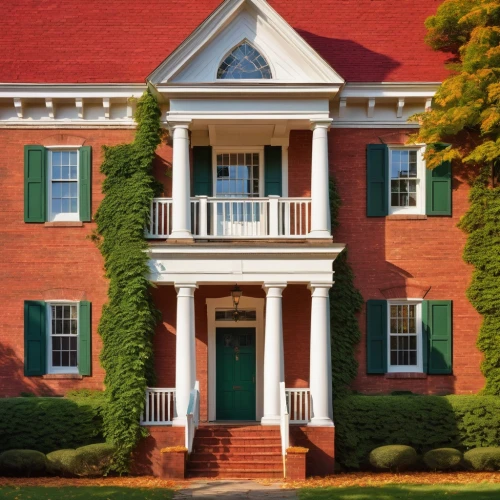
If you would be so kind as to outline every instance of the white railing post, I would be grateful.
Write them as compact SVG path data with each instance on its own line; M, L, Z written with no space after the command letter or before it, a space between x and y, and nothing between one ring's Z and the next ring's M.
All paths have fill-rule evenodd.
M287 450L289 446L289 426L290 420L289 411L287 405L285 386L285 382L280 382L280 386L279 390L280 396L280 430L282 450L283 464L283 469L284 477L286 477L286 456Z
M269 195L269 237L279 237L279 224L278 219L279 209L278 209L280 197L275 195Z
M199 230L198 234L197 234L200 238L207 237L208 219L208 196L196 196L199 201L199 216L198 220Z
M199 381L196 381L193 389L190 394L189 403L186 416L185 437L185 446L187 449L189 454L192 452L195 430L198 426L199 418Z

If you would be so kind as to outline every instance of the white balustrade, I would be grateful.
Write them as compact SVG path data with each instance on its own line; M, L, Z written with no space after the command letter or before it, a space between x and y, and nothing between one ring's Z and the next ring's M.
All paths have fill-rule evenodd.
M146 388L145 407L140 420L141 425L172 425L172 421L175 415L175 388Z
M287 388L285 391L288 411L290 416L290 423L297 424L305 424L311 421L311 413L310 388Z
M274 196L263 198L212 198L204 196L200 196L191 199L191 227L194 238L203 239L236 238L306 238L311 229L311 198L285 198ZM151 208L150 222L146 232L146 237L152 239L167 239L172 232L172 215L173 211L172 198L154 198Z
M286 451L289 446L289 429L290 417L287 404L286 391L284 382L280 382L280 430L282 450L284 473L284 477L286 477L286 461L285 457L286 455Z
M188 454L192 452L193 442L196 429L199 424L199 414L200 410L199 405L200 405L199 398L199 381L196 381L194 389L191 391L190 396L189 404L186 417L185 438L185 446L188 450Z

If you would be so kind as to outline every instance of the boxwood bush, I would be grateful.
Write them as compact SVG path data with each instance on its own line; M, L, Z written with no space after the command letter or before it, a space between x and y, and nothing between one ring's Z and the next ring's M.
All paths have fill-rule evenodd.
M478 448L467 451L464 455L464 461L466 466L472 470L481 471L496 471L500 470L500 447L485 447L483 448Z
M0 475L20 477L27 477L40 476L45 474L47 470L47 463L46 456L42 453L36 450L18 449L11 449L0 454Z
M403 471L413 466L417 461L418 456L416 452L412 447L404 445L388 445L376 448L370 452L369 457L370 464L377 469L396 471Z
M462 454L460 451L453 448L438 448L427 452L423 457L423 460L426 466L431 470L443 471L457 468L462 463Z
M75 392L63 398L49 397L0 398L0 452L13 449L22 449L35 450L45 453L65 448L74 448L104 440L102 434L102 420L100 412L103 406L103 394L99 392L84 391L79 393Z
M500 446L500 396L370 396L352 395L336 400L334 406L336 458L342 466L353 469L369 466L368 458L371 451L380 446L395 444L412 446L420 455L434 448L452 447L464 451L470 448L490 446Z

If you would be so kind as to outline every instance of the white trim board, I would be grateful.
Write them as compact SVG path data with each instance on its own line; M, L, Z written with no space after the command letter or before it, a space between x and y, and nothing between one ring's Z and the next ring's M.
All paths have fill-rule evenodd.
M264 352L264 309L265 299L261 298L248 297L243 295L240 300L239 309L247 309L256 310L256 321L241 321L237 322L219 321L215 321L215 313L216 309L233 309L232 297L228 296L219 298L210 298L206 299L207 308L208 360L208 415L209 421L216 421L216 327L223 327L240 328L249 327L256 328L256 421L260 421L263 415L263 374Z

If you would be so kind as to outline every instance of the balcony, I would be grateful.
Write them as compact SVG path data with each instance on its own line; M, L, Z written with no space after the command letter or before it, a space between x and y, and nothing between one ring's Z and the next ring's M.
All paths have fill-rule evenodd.
M264 198L215 198L203 196L190 199L191 227L192 234L195 239L302 239L307 237L311 230L311 198L286 198L275 196L271 196ZM168 239L172 232L173 220L173 198L155 198L152 202L149 225L146 229L146 238L151 239Z

